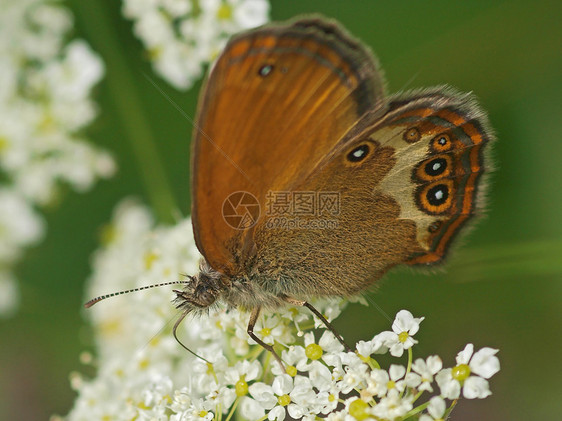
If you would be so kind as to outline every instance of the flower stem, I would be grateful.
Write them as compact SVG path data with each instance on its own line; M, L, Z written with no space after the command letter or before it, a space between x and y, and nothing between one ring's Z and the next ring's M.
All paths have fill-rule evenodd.
M451 404L451 406L446 410L443 418L446 419L447 419L455 407L458 402L458 399L455 399Z
M226 421L230 421L230 420L234 414L238 404L239 404L240 398L237 398L234 402L225 420Z
M121 44L114 24L111 23L105 3L96 1L73 1L77 18L95 49L101 54L106 63L107 70L106 83L118 114L118 118L123 126L133 154L138 166L140 175L147 191L151 208L160 222L174 223L178 207L174 197L156 147L156 143L149 126L150 117L141 105L141 101L134 83L134 75L126 61L126 53L120 48Z
M408 348L408 361L405 376L403 377L406 377L411 371L412 362L413 356L412 347ZM405 389L401 392L400 396L403 397L405 392L406 392L406 389Z
M429 402L426 402L414 408L407 413L402 417L402 420L405 420L420 413L421 412L426 409L429 404ZM447 417L443 418L446 419L446 418Z
M411 368L412 364L413 356L412 348L408 348L408 360L406 372L405 376L411 372Z

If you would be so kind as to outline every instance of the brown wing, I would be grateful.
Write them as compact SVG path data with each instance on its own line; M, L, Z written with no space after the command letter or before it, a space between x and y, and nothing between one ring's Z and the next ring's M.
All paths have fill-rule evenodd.
M481 200L482 174L489 167L485 160L486 147L492 138L486 116L476 105L471 95L461 95L444 88L409 93L389 98L389 109L382 117L369 114L352 129L307 179L294 187L295 192L315 192L317 201L314 214L306 215L286 214L285 219L294 221L292 228L278 224L283 218L260 222L254 231L258 245L255 272L262 275L267 288L278 293L304 298L325 295L352 295L365 289L392 267L399 264L423 265L439 263L443 260L452 241L477 211ZM322 201L336 193L337 206L328 207Z
M423 90L397 96L390 99L388 112L380 128L374 136L381 136L388 139L383 144L395 147L397 164L381 182L379 189L391 195L401 206L400 218L415 221L417 229L417 241L422 250L411 253L406 263L414 265L437 264L443 260L452 242L462 228L482 208L484 183L481 176L492 167L487 160L487 144L494 138L486 115L477 105L472 94L459 94L448 88L438 88L431 90Z
M335 24L321 19L305 19L286 25L265 27L242 34L232 39L214 65L203 89L194 136L192 158L193 225L197 246L212 267L231 275L236 267L235 248L253 248L251 228L261 208L263 214L267 192L283 187L288 181L306 178L312 169L365 112L381 104L384 96L382 78L370 53Z

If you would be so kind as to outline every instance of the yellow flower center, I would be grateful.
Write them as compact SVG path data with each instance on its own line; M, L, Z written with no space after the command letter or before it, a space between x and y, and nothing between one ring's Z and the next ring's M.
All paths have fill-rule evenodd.
M232 15L232 8L227 4L223 3L219 8L217 11L217 18L220 20L224 20L231 19Z
M5 137L0 137L0 152L2 152L7 149L9 143L7 138Z
M409 337L409 333L406 331L402 331L398 336L400 342L405 343L406 341Z
M152 267L154 262L158 259L158 255L155 253L151 251L148 252L144 254L144 265L146 270L150 270Z
M296 367L292 366L287 366L286 369L287 374L291 376L291 377L295 377L297 373L297 371Z
M471 371L469 366L465 364L461 364L459 365L458 365L453 368L451 373L453 378L457 380L462 384L470 375Z
M100 241L102 245L107 246L111 244L116 240L117 236L117 231L114 225L110 224L107 224L102 227L100 235Z
M263 338L264 337L269 336L271 333L271 329L269 328L262 328L260 332Z
M207 411L203 410L199 412L199 416L200 418L204 418L208 413Z
M352 402L349 406L349 414L355 418L357 420L362 420L366 419L370 417L370 415L367 411L368 407L367 403L360 399L356 399L356 400Z
M283 395L278 397L278 401L279 405L283 406L287 406L291 401L291 399L289 395L285 394Z
M394 381L393 380L389 380L387 383L387 389L389 390L395 388L396 385Z
M309 359L313 360L317 360L321 358L323 353L323 352L322 348L318 345L313 343L308 345L305 349L305 354Z
M147 406L144 402L139 402L137 406L139 409L146 410L150 408L151 407Z
M247 382L245 380L245 375L242 375L235 385L235 391L237 396L240 397L247 395L249 390Z

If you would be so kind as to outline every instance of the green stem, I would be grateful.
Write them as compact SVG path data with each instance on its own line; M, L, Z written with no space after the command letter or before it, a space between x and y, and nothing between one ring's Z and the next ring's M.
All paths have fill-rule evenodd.
M122 48L117 32L108 15L106 3L98 1L73 1L77 19L86 33L88 39L96 50L102 55L106 65L107 73L105 80L111 96L115 103L119 119L122 123L133 154L138 166L140 175L147 191L150 204L153 211L160 222L172 223L176 220L172 217L177 211L178 207L167 179L163 164L160 159L149 124L150 116L142 107L140 97L133 82L135 78L126 60L126 55Z
M412 402L413 403L417 401L421 396L423 393L423 391L419 391L415 396Z
M237 398L233 404L230 411L229 412L225 420L226 421L230 421L230 420L232 417L233 416L238 404L239 404L240 398Z
M421 405L411 410L402 417L403 420L405 420L420 413L421 412L426 409L429 404L429 402L426 402Z
M457 404L458 403L458 399L455 399L451 404L451 405L445 412L443 419L447 419Z
M376 360L371 357L368 362L369 367L373 370L374 369L380 369L380 365Z
M411 347L409 348L408 349L408 361L406 371L404 378L410 373L411 369L413 356L412 347ZM401 392L400 396L403 397L407 389L405 389Z

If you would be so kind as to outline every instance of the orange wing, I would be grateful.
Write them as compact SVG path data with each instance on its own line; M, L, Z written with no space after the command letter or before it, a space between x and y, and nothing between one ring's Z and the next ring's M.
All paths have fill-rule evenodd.
M364 113L382 106L384 98L383 79L370 52L335 24L323 19L304 19L286 25L265 27L242 34L232 39L214 65L203 89L194 136L192 159L193 225L197 246L212 267L228 275L233 275L240 246L247 251L253 249L252 230L241 231L235 227L247 228L256 222L258 208L263 213L267 192L280 190L299 179L304 179Z

